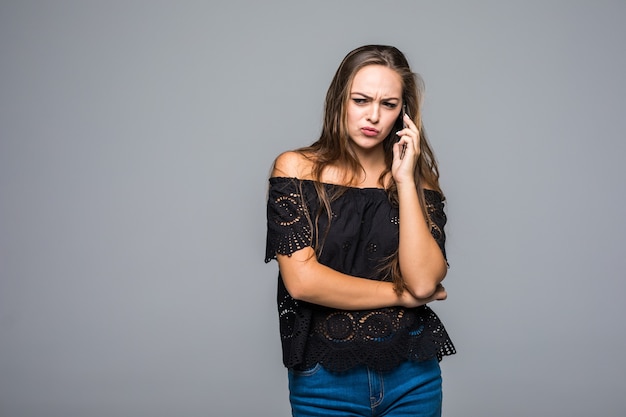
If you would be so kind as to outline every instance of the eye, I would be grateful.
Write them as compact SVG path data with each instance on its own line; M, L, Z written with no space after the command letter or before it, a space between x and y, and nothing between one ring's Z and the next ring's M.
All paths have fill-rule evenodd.
M398 105L397 103L393 102L383 102L382 105L390 109L395 109Z
M363 98L352 98L353 102L358 105L365 104L367 100Z

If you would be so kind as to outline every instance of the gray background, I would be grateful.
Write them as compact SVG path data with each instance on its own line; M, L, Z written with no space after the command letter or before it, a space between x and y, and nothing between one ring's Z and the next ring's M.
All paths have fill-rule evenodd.
M0 1L0 413L1 417L142 416L289 416L285 371L282 366L274 301L277 264L264 264L266 180L272 160L279 152L310 143L319 133L324 93L339 62L348 51L367 42L398 45L427 83L424 121L438 157L448 201L449 300L435 304L460 353L443 361L445 416L622 416L626 414L626 343L624 182L626 83L626 1L334 1L330 2L50 1Z

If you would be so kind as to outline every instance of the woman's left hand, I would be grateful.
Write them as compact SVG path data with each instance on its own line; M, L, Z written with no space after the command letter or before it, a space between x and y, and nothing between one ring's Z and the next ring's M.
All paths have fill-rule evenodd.
M420 139L419 132L415 123L411 120L409 116L405 114L402 118L406 127L396 133L400 138L393 146L393 160L391 170L394 180L398 183L405 181L409 181L414 182L414 172L420 151Z

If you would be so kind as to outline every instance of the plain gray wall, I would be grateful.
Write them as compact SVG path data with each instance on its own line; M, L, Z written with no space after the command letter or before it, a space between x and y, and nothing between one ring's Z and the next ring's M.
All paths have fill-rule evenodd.
M403 50L427 84L424 121L440 163L448 205L449 300L434 305L452 336L459 353L443 360L445 417L548 416L622 416L626 414L625 250L626 66L626 1L319 1L313 2L223 1L14 1L0 1L0 417L289 416L285 370L282 366L275 309L276 263L264 264L266 180L272 160L279 152L313 142L319 133L324 93L340 60L351 48L370 43L394 44Z

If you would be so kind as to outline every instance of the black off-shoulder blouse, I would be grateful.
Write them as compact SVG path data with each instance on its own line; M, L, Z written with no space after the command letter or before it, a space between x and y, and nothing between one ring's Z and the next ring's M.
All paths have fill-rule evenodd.
M287 368L306 369L319 363L329 370L339 372L361 365L382 371L392 369L405 360L441 359L456 352L453 344L438 316L426 305L415 308L393 307L370 310L338 310L293 299L287 291L279 271L277 301L284 364ZM344 192L331 203L331 225L327 233L328 217L325 213L319 216L318 227L313 226L320 204L313 181L293 178L273 177L270 182L267 206L267 237L265 263L275 259L277 254L288 255L308 246L315 247L319 233L323 239L322 251L318 255L319 262L343 273L375 280L383 280L381 265L388 256L394 253L398 246L399 210L392 205L384 189L344 187L330 184L321 184L330 196L339 190ZM431 232L445 256L445 237L444 228L446 221L442 196L433 190L424 190L424 195L432 225Z

